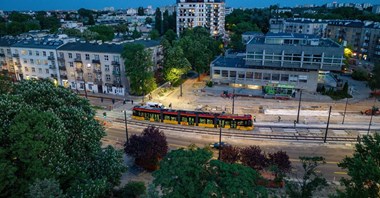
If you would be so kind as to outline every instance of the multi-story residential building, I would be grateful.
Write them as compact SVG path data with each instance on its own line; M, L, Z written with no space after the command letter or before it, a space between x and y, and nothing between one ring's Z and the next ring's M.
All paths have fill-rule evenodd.
M77 42L73 43L68 43L62 46L57 50L58 56L59 66L64 84L75 90L81 90L90 91L96 93L107 93L117 95L124 95L128 84L125 74L125 69L124 62L121 57L121 54L123 50L123 45L108 44L88 43Z
M377 14L379 14L380 12L380 5L374 5L372 8L372 13Z
M212 81L216 83L227 84L234 84L242 87L258 89L268 85L272 86L276 89L286 88L290 93L300 89L315 92L318 84L326 75L329 71L340 71L343 63L343 47L329 39L322 39L315 36L300 34L274 33L268 33L267 35L254 37L247 45L245 57L228 57L230 56L219 57L211 63L211 73Z
M279 19L274 18L270 19L270 32L277 33L291 33L308 34L315 35L321 37L323 37L325 33L325 30L328 24L328 22L324 20L308 19L301 18L285 19Z
M326 37L332 39L333 39L339 42L344 42L345 40L348 44L352 46L354 51L356 52L360 52L361 46L362 40L361 42L362 33L365 23L360 21L330 21L326 29Z
M15 80L16 79L15 70L13 63L13 60L11 51L11 47L15 42L16 44L17 40L12 38L0 38L0 71L8 73L8 75L14 79Z
M11 46L11 51L17 80L29 79L34 78L38 79L43 78L51 79L54 82L61 85L61 81L58 68L57 59L56 49L63 45L65 43L61 40L50 40L46 38L38 39L37 38L33 39L24 39L20 40L16 43Z
M361 54L363 59L373 61L380 61L380 23L371 23L373 24L366 25L363 30L362 33L362 41Z
M176 16L177 25L176 29L178 35L187 28L193 28L198 26L205 27L209 29L211 35L216 36L220 35L224 36L225 32L225 0L177 0L177 18Z

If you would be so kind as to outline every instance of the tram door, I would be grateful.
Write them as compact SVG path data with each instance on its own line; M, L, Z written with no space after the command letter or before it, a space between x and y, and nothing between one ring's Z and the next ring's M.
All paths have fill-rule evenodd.
M231 128L236 128L237 121L235 120L231 120Z
M195 121L195 117L188 117L188 125L194 125Z

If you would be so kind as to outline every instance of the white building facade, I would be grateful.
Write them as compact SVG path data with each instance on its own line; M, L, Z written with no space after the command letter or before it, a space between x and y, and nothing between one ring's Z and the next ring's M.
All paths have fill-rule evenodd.
M225 0L177 0L177 14L176 21L177 26L176 28L178 36L179 36L181 32L188 28L193 28L199 26L209 29L212 36L216 36L220 35L224 36L225 32Z

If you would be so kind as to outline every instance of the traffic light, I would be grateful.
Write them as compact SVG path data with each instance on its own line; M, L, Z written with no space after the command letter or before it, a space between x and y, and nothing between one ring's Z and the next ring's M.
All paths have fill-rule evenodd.
M107 113L105 112L103 112L103 117L106 118L107 117Z

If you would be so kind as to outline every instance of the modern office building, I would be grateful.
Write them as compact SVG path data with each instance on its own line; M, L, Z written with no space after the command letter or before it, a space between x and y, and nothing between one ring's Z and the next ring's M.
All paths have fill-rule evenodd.
M205 27L209 29L212 36L225 35L225 0L177 0L177 15L176 19L177 25L176 29L178 36L187 28L193 28L198 26Z
M11 50L16 79L19 80L36 78L34 79L51 79L55 83L62 85L58 68L57 57L56 50L65 43L61 40L56 40L49 38L31 38L19 40L11 46Z
M211 77L213 82L218 84L232 84L248 88L259 89L265 86L270 86L276 89L284 89L289 95L288 91L293 92L300 89L315 92L318 84L330 71L340 71L344 60L343 53L343 47L329 39L322 39L315 36L303 34L273 33L269 33L264 36L259 35L255 37L247 44L245 56L243 57L220 56L211 63Z

